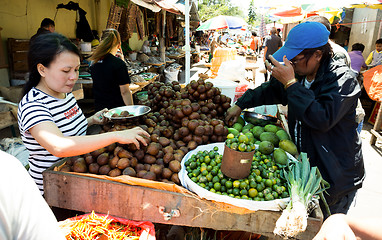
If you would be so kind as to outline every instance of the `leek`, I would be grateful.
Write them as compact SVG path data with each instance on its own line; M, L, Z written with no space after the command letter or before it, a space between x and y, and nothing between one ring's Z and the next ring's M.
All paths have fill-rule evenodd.
M330 212L322 192L329 188L329 184L322 177L317 167L311 167L306 153L301 153L297 161L289 163L287 170L284 169L283 175L287 181L290 198L290 200L277 222L273 233L286 238L291 238L296 236L297 234L306 230L308 214L313 202L312 201L313 196L319 196L323 201L327 211Z

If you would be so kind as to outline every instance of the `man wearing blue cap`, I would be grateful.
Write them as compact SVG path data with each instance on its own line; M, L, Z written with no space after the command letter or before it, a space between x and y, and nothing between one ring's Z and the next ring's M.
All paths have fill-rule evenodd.
M235 122L243 109L262 105L277 104L288 105L288 124L291 136L299 151L307 153L312 166L317 166L323 176L331 185L326 198L332 213L347 213L357 191L362 185L365 176L361 145L361 141L356 131L357 125L355 118L357 102L361 90L353 71L341 61L332 60L332 49L328 42L329 32L324 25L318 22L305 22L298 25L291 30L284 45L270 59L273 64L266 63L267 68L272 74L270 81L264 83L256 89L247 90L243 96L227 112L226 121L229 125Z

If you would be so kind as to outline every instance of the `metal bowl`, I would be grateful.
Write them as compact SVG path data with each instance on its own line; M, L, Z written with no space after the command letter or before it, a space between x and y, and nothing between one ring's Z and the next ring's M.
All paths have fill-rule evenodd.
M256 125L264 126L268 124L275 124L278 120L277 118L269 116L267 116L254 112L244 110L243 112L245 121L253 124Z
M105 113L104 116L109 119L115 120L128 119L144 115L151 111L151 108L147 106L141 105L129 105L131 106L126 106L114 108ZM112 117L112 115L116 113L119 115L122 111L127 111L131 114L133 114L131 116L121 117Z

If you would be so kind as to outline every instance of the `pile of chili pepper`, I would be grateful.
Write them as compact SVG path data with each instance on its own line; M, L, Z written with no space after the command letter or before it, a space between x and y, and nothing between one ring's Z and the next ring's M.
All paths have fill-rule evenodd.
M97 216L94 212L82 218L77 220L73 220L69 219L60 224L60 228L69 230L66 236L66 240L138 240L142 230L140 227L133 226L129 226L115 221L107 216Z

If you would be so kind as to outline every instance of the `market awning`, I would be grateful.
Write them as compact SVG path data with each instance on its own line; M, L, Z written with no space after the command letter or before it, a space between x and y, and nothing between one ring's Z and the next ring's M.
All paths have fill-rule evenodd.
M160 7L156 5L153 1L150 0L146 1L148 0L130 0L137 5L141 6L145 8L149 9L154 12L158 12L162 9Z
M271 14L273 15L283 17L294 17L303 15L302 12L302 11L301 7L296 7L298 8L293 8L291 9L278 12Z

